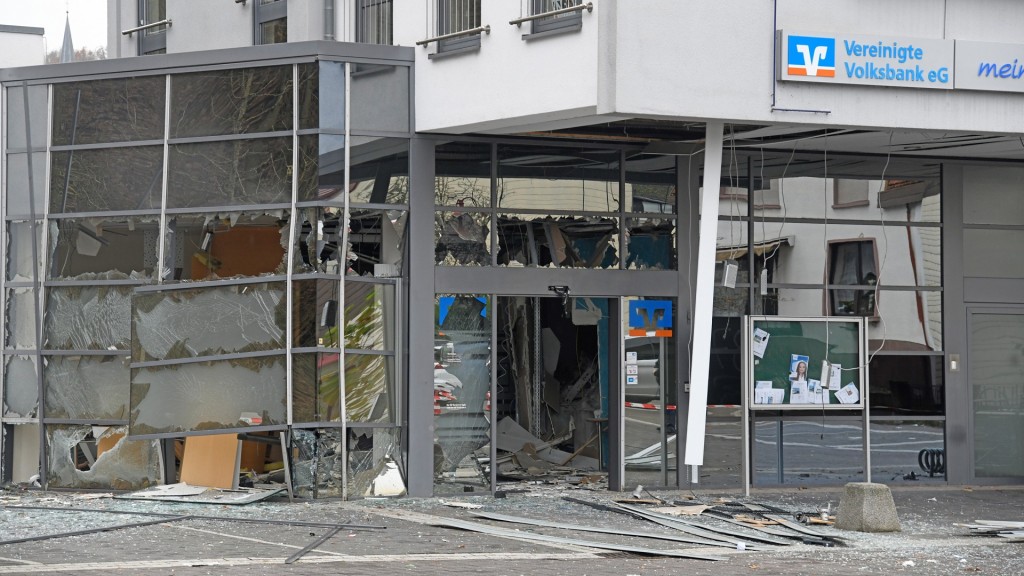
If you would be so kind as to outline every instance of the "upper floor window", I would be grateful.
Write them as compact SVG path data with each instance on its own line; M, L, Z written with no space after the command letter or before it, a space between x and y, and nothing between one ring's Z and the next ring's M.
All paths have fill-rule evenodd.
M260 44L287 43L287 0L257 0L254 6L254 23L255 27L254 44Z
M358 42L376 44L391 45L393 41L393 0L358 0L358 10L356 26L356 38Z
M864 289L831 289L829 295L831 314L838 315L878 317L876 298L878 278L878 266L874 239L849 241L832 241L829 245L829 285L864 286Z
M869 206L869 182L864 180L834 179L833 184L833 208L844 208Z
M438 0L438 36L481 28L481 0ZM480 34L469 34L461 37L442 40L438 43L438 52L445 52L480 47Z
M577 29L582 26L582 12L574 11L537 19L532 22L532 33L538 33L556 30ZM531 0L531 14L536 15L578 6L582 3L582 0Z
M138 51L140 55L166 53L166 41L167 25L162 25L139 31L139 38ZM167 20L166 7L166 0L138 0L139 27Z

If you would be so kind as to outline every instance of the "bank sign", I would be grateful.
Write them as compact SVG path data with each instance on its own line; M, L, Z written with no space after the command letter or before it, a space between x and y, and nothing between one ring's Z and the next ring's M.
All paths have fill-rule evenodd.
M1011 92L1024 92L1024 45L956 41L956 64L957 72L955 85L957 89Z
M780 81L789 81L941 89L954 89L954 44L953 40L917 39L837 34L816 34L779 31L777 76Z

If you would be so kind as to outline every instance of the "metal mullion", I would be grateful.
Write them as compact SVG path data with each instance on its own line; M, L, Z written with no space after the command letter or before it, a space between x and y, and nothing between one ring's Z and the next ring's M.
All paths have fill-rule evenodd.
M490 168L489 172L490 190L490 200L488 209L488 226L490 233L489 246L491 266L497 266L498 262L497 258L498 246L497 238L498 234L497 225L497 215L498 194L497 190L498 174L498 158L497 145L492 143L489 147L490 151Z
M48 349L40 351L40 354L45 357L73 356L86 357L131 357L131 351L129 350L74 350L67 350Z
M235 141L240 140L252 140L290 137L294 135L294 130L286 130L282 131L253 133L223 134L203 136L181 137L170 138L168 142L172 145L205 143ZM297 110L293 110L293 116L297 117Z
M273 203L275 204L255 205L219 206L197 206L182 208L167 208L163 211L167 214L178 215L200 215L212 212L265 212L277 210L284 210L290 207L290 203Z
M125 148L142 147L163 145L163 139L154 139L152 140L126 141L120 142L106 142L86 144L74 144L51 146L50 152L62 152L88 150L120 149Z
M42 421L46 424L67 425L111 426L125 426L129 424L129 420L111 419L85 419L63 418L47 418Z
M177 366L187 364L194 364L256 358L279 357L285 355L285 350L281 349L267 350L255 352L221 354L182 358L136 362L131 362L130 369L155 368L161 368L171 366Z
M184 435L189 436L200 436L230 434L277 431L285 431L288 427L283 424L273 424L275 425L257 426L253 426L238 428L220 428L208 430L188 430ZM133 441L140 440L180 439L183 435L182 431L176 431L172 432L168 432L134 435L129 434L126 438Z
M394 349L390 350L361 349L355 348L345 348L343 353L348 354L364 356L396 357L398 357Z
M158 285L148 284L139 286L134 290L137 292L168 292L180 290L245 285L261 284L262 283L274 284L286 282L287 276L260 276L258 277L234 278L208 281L194 282L180 282Z
M332 353L339 354L344 351L338 347L306 346L304 347L296 347L292 348L293 353L298 354L309 354Z
M339 275L335 274L329 274L319 273L313 272L315 273L311 273L293 274L293 280L337 280Z
M285 350L286 358L286 424L290 426L293 422L293 353L294 337L293 333L294 317L294 288L293 269L294 249L296 242L296 207L298 188L299 169L292 169L292 184L289 223L288 245L285 250L286 272L285 282L286 286L285 296L287 309L286 320ZM298 167L299 157L299 136L296 131L299 126L299 77L298 64L293 64L293 127L292 131L293 145L292 166Z
M162 178L161 187L161 196L158 235L158 263L155 276L157 285L163 285L164 269L171 269L165 266L165 250L168 233L167 211L169 162L169 144L171 116L172 94L171 88L172 78L168 73L165 77L165 107Z
M307 430L330 429L341 429L343 432L348 426L343 422L328 421L330 422L301 422L293 424L289 427L293 430Z
M344 66L344 171L342 191L343 195L343 213L341 242L338 248L339 270L340 275L339 286L339 304L337 329L339 346L344 347L346 318L345 305L345 280L347 273L348 235L350 224L350 200L349 196L351 172L351 81L352 64L347 62ZM339 419L344 426L348 424L346 380L345 368L346 362L346 354L339 354ZM341 475L343 500L348 500L348 465L346 461L342 468ZM348 436L347 428L342 430L341 441L342 454L348 454Z
M43 287L60 287L64 286L68 287L79 286L146 286L151 284L149 283L131 279L87 281L85 280L69 280L55 279L53 280L47 280L43 282Z
M619 220L618 243L618 269L625 269L629 254L626 237L626 214L625 199L626 177L626 157L625 150L619 150L619 157L618 197L619 209L617 216Z
M113 211L87 212L48 213L47 220L57 220L77 218L99 218L118 219L127 216L132 216L141 217L150 216L155 219L159 218L159 211L154 212L151 208L146 210L130 210L111 212Z

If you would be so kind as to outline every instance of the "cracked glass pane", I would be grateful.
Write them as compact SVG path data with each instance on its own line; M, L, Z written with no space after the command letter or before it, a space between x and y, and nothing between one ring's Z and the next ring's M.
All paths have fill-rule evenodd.
M293 418L294 423L333 422L340 422L340 402L338 385L339 363L339 353L303 354L293 354L292 370Z
M492 333L490 317L490 299L482 296L462 295L437 295L437 321L435 329L435 350L446 350L434 367L433 393L434 425L434 493L440 494L489 489L490 485L490 384L491 380L490 347Z
M408 205L409 186L408 171L408 140L401 139L358 136L352 138L352 147L350 153L351 170L349 199L351 203L395 204Z
M341 281L337 279L319 279L315 280L297 280L293 282L293 346L299 348L318 347L339 348L337 325L339 321L338 301L337 297Z
M292 137L277 137L170 145L168 177L167 208L191 208L205 206L227 206L289 203L292 196Z
M240 277L252 277L285 274L286 252L289 230L289 215L287 210L273 210L262 213L228 212L197 215L176 215L170 219L165 238L165 279L177 281L204 280Z
M319 272L339 274L338 245L340 241L342 212L340 208L330 207L322 208L305 208L300 210L300 217L295 220L296 230L295 234L296 242L294 253L293 273Z
M56 152L51 153L50 188L50 212L55 213L64 213L160 209L163 168L163 146L139 146L137 147L92 149Z
M118 272L138 278L152 278L157 264L158 252L159 218L155 216L142 217L88 218L71 218L51 221L49 226L51 262L50 278L68 279L86 273Z
M347 353L345 359L345 367L346 417L348 422L392 422L390 405L393 395L395 378L394 369L394 358L389 356Z
M51 488L56 488L137 490L160 482L160 463L158 455L158 441L127 440L125 427L68 426L48 425L46 429L48 464L48 481Z
M43 229L41 222L37 222L35 240L40 248L38 257L33 254L32 222L18 221L16 222L8 222L7 229L8 240L7 249L7 280L25 282L33 280L33 263L41 260L42 233ZM37 278L42 278L42 267L41 264L35 272Z
M36 364L36 357L19 355L6 357L4 372L4 380L3 417L22 417L33 418L37 416L38 402L38 386Z
M293 120L293 68L289 65L223 70L212 70L173 76L171 83L170 137L174 138L283 131L291 129Z
M391 284L377 284L366 282L349 281L345 283L345 348L361 350L394 350L394 336L396 316L395 286Z
M490 248L490 219L487 213L452 212L436 212L435 217L435 264L445 266L459 266L463 265L486 266L491 265Z
M52 133L54 146L149 140L158 140L164 138L164 127L166 92L166 78L162 75L147 76L53 84L53 122Z
M131 339L131 304L132 288L128 286L56 286L48 288L44 326L44 348L51 350L128 350ZM112 276L125 277L119 274L110 274L103 277L95 275L83 275L82 279L116 279Z
M342 497L342 480L344 463L342 441L343 429L319 429L315 430L292 430L292 442L297 454L292 463L292 475L293 489L297 495L310 498Z
M405 494L404 468L402 464L400 440L400 428L354 428L348 430L348 499L371 497L399 496Z
M286 317L285 283L265 283L140 293L134 296L132 317L133 325L133 359L137 362L201 357L213 355L283 349Z
M127 420L130 382L130 358L123 356L50 356L45 358L44 375L45 414L49 418L58 418L84 420Z
M130 426L132 435L150 434L282 425L286 423L286 382L285 360L283 356L275 356L172 365L134 369L132 373Z
M633 269L664 270L674 269L676 265L676 228L674 219L650 218L627 218L627 255L626 268Z
M36 301L33 290L29 288L16 288L7 291L5 334L5 347L16 349L37 349L35 334L35 311Z
M350 215L348 255L350 260L349 271L358 275L397 276L401 275L401 268L404 244L403 239L407 222L407 210L351 210ZM378 269L377 264L383 265Z

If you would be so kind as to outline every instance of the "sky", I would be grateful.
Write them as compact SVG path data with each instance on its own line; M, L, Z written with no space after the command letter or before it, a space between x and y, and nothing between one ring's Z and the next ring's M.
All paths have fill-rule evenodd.
M43 28L47 51L59 50L62 42L66 17L70 19L73 46L77 49L84 48L94 49L106 46L106 0L0 0L0 24L37 27Z

